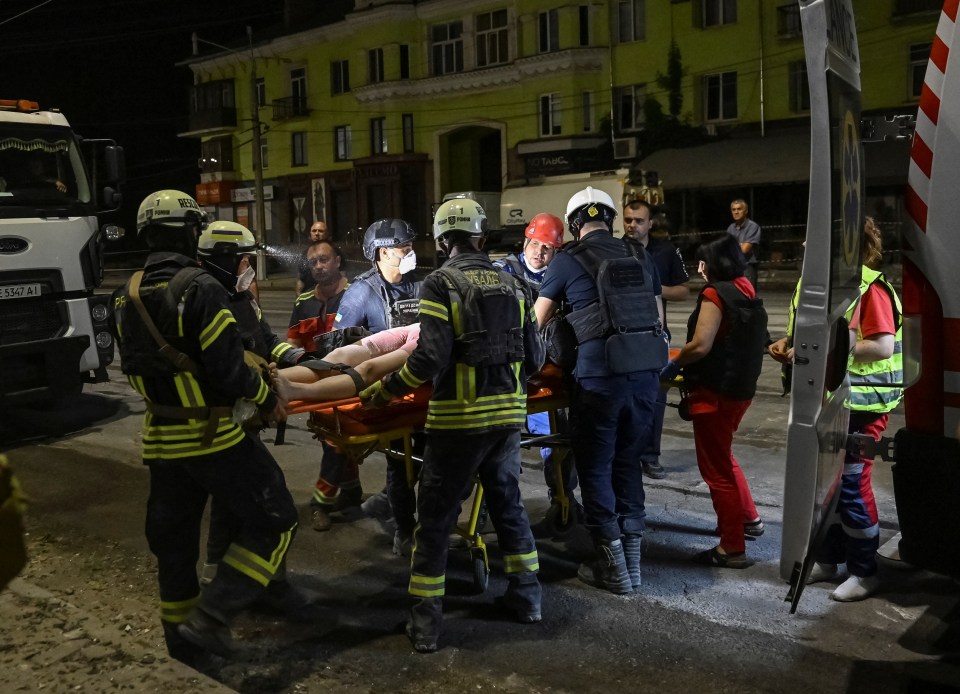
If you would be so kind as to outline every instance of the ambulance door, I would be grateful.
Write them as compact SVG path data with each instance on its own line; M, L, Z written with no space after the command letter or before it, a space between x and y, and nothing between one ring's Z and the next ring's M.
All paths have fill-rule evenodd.
M782 547L780 574L791 583L790 598L794 612L817 548L837 501L848 425L848 412L843 405L849 390L846 368L851 341L845 314L859 296L860 247L863 219L864 172L860 134L861 96L858 46L851 0L799 0L811 105L811 164L805 253L794 333L795 360L788 427Z

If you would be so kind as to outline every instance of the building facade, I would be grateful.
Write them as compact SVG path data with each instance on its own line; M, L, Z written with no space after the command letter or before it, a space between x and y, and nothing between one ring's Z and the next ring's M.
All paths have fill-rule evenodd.
M400 216L412 222L424 238L420 254L429 256L431 211L444 194L461 190L496 191L555 175L630 166L661 172L673 231L690 235L727 226L729 199L744 196L758 221L795 237L805 218L809 139L809 107L798 2L789 0L356 0L339 21L303 30L281 30L268 40L185 61L194 74L187 136L200 138L202 151L198 201L218 217L254 225L255 124L259 125L267 243L279 246L301 245L312 220L322 216L351 255L364 228L379 217ZM941 4L938 0L854 0L861 58L869 206L885 206L882 219L899 215L898 188L906 181L910 128Z

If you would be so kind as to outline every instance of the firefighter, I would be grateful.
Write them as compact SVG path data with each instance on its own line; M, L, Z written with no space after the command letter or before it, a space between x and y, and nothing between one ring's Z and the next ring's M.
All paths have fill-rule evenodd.
M251 407L268 419L282 420L284 406L260 375L244 363L244 348L226 289L195 261L199 235L205 225L203 213L190 195L174 190L161 190L142 200L137 217L138 233L151 251L144 268L113 294L115 330L123 370L133 388L145 398L146 410L142 432L143 459L150 472L150 495L147 503L146 534L150 548L157 558L163 632L171 656L192 665L206 651L228 656L233 652L229 625L236 615L261 595L278 573L296 528L297 513L280 469L261 442L241 428L242 410ZM196 569L202 513L209 495L242 522L211 583L201 594Z
M589 186L570 198L566 212L568 226L576 242L565 246L548 267L535 306L538 323L544 326L564 300L573 308L565 317L576 336L577 350L570 404L571 441L584 505L584 521L595 546L595 560L581 565L578 576L583 582L623 595L640 588L640 555L645 516L641 453L653 426L660 370L665 363L668 350L664 331L659 279L655 268L640 243L612 237L612 225L617 213L610 195ZM622 278L622 282L603 279Z
M421 476L408 592L416 599L406 629L415 651L435 652L440 634L449 533L454 529L462 499L474 475L478 475L497 533L509 585L499 604L521 623L533 623L541 620L541 588L536 573L539 567L537 550L519 492L520 456L520 431L526 414L526 376L539 370L545 353L531 308L530 290L524 282L497 270L481 249L486 233L486 215L474 201L458 199L442 203L435 216L434 237L449 260L424 280L420 302L420 336L418 345L400 371L366 389L361 396L377 407L431 379L434 385L426 422L426 443Z
M535 300L547 268L563 244L564 227L561 219L549 213L541 213L534 216L526 228L522 251L494 262L495 266L523 279L530 285ZM551 501L551 508L547 514L547 518L560 518L555 500L557 493L558 482L563 484L564 491L571 497L577 486L577 478L571 455L560 456L555 454L554 449L545 447L540 449L544 476L548 489L548 496ZM549 413L543 412L527 416L527 429L534 435L550 435ZM567 429L567 410L563 409L556 412L558 428L564 433ZM582 516L582 507L576 503L577 514ZM562 477L558 480L557 464L561 467L559 473Z
M364 256L373 266L355 278L341 300L334 327L341 328L360 326L374 333L387 329L416 323L422 279L416 271L416 255L412 245L417 233L407 221L397 218L385 218L373 222L365 232L361 248ZM399 556L408 556L415 522L416 498L412 486L408 483L404 459L388 454L386 487L384 491L367 498L362 507L364 513L394 527L393 552ZM422 453L422 439L417 435L414 439L414 453ZM391 448L398 451L401 447L400 442L391 442Z
M256 242L252 233L245 227L235 222L217 221L209 225L200 235L197 254L201 266L222 284L230 296L229 305L246 352L264 364L274 362L281 368L293 366L307 354L304 349L293 346L276 335L264 318L261 308L249 289L255 276ZM207 559L201 573L201 583L208 584L216 573L217 567L238 527L237 521L228 514L218 501L212 504L207 549ZM289 588L284 600L288 608L306 602L306 594ZM275 597L280 589L271 583L271 595ZM294 596L300 596L300 600L293 600Z

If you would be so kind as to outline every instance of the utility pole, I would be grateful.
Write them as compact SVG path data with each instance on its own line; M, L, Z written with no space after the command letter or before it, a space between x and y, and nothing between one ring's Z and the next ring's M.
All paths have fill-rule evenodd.
M266 266L266 257L264 251L264 246L266 239L264 194L263 193L262 137L259 113L259 103L257 87L257 81L256 60L253 52L252 27L246 26L250 56L250 88L251 110L253 130L253 143L252 163L254 171L255 229L255 235L258 243L256 271L257 281L267 279Z

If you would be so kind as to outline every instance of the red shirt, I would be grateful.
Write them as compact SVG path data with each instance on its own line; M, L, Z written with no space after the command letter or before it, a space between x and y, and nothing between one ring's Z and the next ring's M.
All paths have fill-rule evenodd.
M719 295L713 287L707 287L703 293L703 298L713 303L719 307L723 315L721 324L715 339L720 339L726 335L728 328L728 321L722 300ZM748 279L743 276L735 278L732 282L737 289L749 299L755 298L755 289Z
M858 330L858 339L865 339L884 334L896 335L896 328L893 303L889 292L877 282L873 282L861 297L858 308L854 313L850 323L850 330Z

